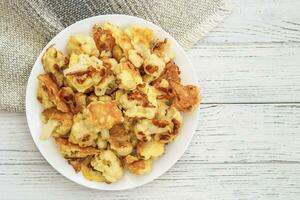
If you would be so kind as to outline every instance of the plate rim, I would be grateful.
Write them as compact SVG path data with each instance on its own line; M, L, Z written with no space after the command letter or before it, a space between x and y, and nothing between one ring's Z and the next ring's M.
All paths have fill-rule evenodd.
M173 40L183 53L184 58L190 67L193 75L193 79L197 82L197 86L199 87L198 82L198 78L196 74L196 71L194 66L187 55L183 47L178 43L176 39L165 30L161 27L149 21L139 17L129 15L121 14L109 14L105 15L99 15L86 18L78 21L68 26L55 35L44 47L40 52L35 61L31 69L31 71L27 81L26 90L25 103L26 121L29 128L29 131L35 145L43 157L51 167L64 177L69 180L79 185L89 188L97 190L108 191L118 191L132 189L146 184L151 182L164 174L173 167L186 151L192 140L196 131L196 127L198 123L199 119L200 108L200 104L191 112L195 112L196 116L195 118L196 124L190 134L189 140L186 142L185 146L182 146L182 151L178 154L177 158L166 167L159 175L155 175L149 180L143 181L142 183L136 184L134 186L115 188L103 188L99 187L99 188L84 184L75 180L75 178L65 175L59 168L54 166L47 158L47 156L41 150L37 141L32 133L33 131L31 126L29 122L29 106L27 105L30 101L29 89L32 87L29 83L31 79L35 78L33 75L34 68L38 63L39 59L44 51L50 46L54 44L54 40L61 34L68 31L75 25L81 23L85 21L94 20L99 18L116 17L123 17L130 18L133 20L143 21L150 24L158 30L162 30L168 37L173 39Z

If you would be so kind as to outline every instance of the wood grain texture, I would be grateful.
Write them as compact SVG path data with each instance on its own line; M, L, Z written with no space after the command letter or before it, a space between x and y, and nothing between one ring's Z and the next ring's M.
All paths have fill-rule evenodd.
M275 0L235 0L236 10L225 22L211 32L209 36L200 41L193 49L188 50L188 54L196 68L199 79L199 84L202 89L204 98L203 103L237 103L300 102L300 59L299 55L300 51L300 20L298 9L300 6L300 2L296 0L279 1Z
M202 95L204 96L203 103L230 103L285 102L300 102L300 43L268 43L250 44L246 43L240 44L207 44L205 43L194 50L189 50L188 53L196 69L199 80L199 85L202 91Z
M279 200L286 199L298 199L300 193L299 180L300 172L299 170L300 164L251 164L247 165L239 164L199 164L177 163L174 167L162 176L150 183L138 188L125 191L118 191L112 192L98 191L85 188L67 180L47 165L13 166L8 166L0 165L0 170L5 172L5 176L1 171L1 180L0 191L3 199L8 200L23 199L21 200L41 199L53 200L62 199L68 200L93 199L112 199L116 200L139 199L145 199L149 200L158 199L181 199L192 200L215 199L227 199L225 200L240 199L246 200L261 199Z
M234 6L234 11L231 16L226 19L224 23L220 24L217 28L211 31L209 35L198 43L200 46L203 42L208 43L265 43L300 42L300 26L299 13L300 1L296 0L232 0Z

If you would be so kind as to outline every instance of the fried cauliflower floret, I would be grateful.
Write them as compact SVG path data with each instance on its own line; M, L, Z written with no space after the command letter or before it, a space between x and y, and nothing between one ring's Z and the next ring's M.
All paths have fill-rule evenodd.
M126 92L117 91L116 94L116 99L120 104L124 110L124 114L129 117L145 118L150 119L154 118L156 110L157 110L157 103L156 99L157 95L157 92L155 88L149 85L145 84L138 86L137 90L132 91L125 93Z
M97 132L95 132L89 129L85 123L83 114L79 113L78 114L74 116L73 123L73 124L69 138L69 141L72 143L77 144L81 147L94 146L96 145L96 140L98 137L98 136Z
M112 32L109 30L104 30L99 26L95 25L93 28L93 38L96 44L98 50L99 50L101 58L102 57L111 57L113 48L115 45L115 40L112 35Z
M175 95L173 102L174 107L175 107L180 111L184 112L188 112L194 109L200 101L201 100L201 96L200 98L198 87L192 85L188 85L184 86L177 82L171 81L169 82L172 88Z
M101 101L97 101L95 102L91 102L85 110L83 111L85 119L85 123L89 126L89 129L96 131L94 132L98 132L104 129L108 129L112 128L115 124L118 124L123 122L123 118L121 110L118 107L114 101L103 102Z
M99 56L99 52L96 46L95 42L92 37L85 35L79 34L75 34L77 35L70 36L67 45L67 50L70 56L72 53L79 54L86 54L90 56Z
M152 30L146 27L136 26L130 26L125 30L126 34L130 37L133 47L141 54L143 58L146 58L150 56L150 51L152 44L154 40L154 35Z
M158 99L168 99L169 101L173 101L175 94L173 89L170 84L170 81L173 81L179 83L181 82L180 76L180 72L178 67L173 61L167 63L165 68L161 75L157 79L150 83L155 87L155 88L159 90L161 94L158 97Z
M52 75L54 78L56 83L60 86L62 86L63 82L63 76L62 69L66 66L68 62L67 58L63 55L64 54L51 46L47 49L42 58L42 62L45 72L52 74Z
M45 140L49 138L49 136L50 138L53 132L60 124L57 120L48 120L46 124L44 124L39 138L42 140Z
M133 129L135 134L137 138L138 139L142 141L149 141L151 140L151 136L154 136L156 141L158 141L162 143L168 143L173 140L177 136L182 123L182 117L179 112L175 107L171 106L171 107L167 106L163 107L160 104L157 110L158 110L154 119L151 120L147 119L142 119L138 120ZM163 137L159 137L162 136L163 134Z
M126 116L130 117L145 118L150 119L154 118L156 111L156 107L149 100L146 94L143 93L138 91L131 91L133 92L126 93L120 96L119 98L119 102L123 109L125 110L124 113Z
M144 70L146 73L148 75L152 77L152 79L154 79L158 78L163 71L165 67L165 64L163 60L156 55L154 54L152 54L145 60L144 65Z
M55 106L53 102L50 100L47 92L47 88L43 87L42 86L39 82L38 87L37 98L38 100L42 105L45 109L50 108Z
M169 39L165 39L164 41L160 41L155 44L153 48L153 53L157 55L159 57L163 59L166 64L175 58L175 54L171 47L171 43Z
M167 119L168 123L168 127L170 127L169 131L164 132L157 134L154 135L154 139L159 142L162 143L169 143L172 141L178 136L180 128L181 128L182 124L182 117L180 113L175 107L171 106L166 112L164 119ZM163 121L159 120L157 122L153 121L153 123L157 125Z
M80 147L79 145L73 144L67 140L68 139L57 137L59 138L55 138L56 144L59 146L61 154L66 158L83 158L91 155L95 155L99 153L99 150L93 147Z
M42 117L43 121L45 124L42 130L42 132L40 136L40 139L48 139L51 135L55 137L57 137L65 135L70 131L73 123L72 121L73 115L72 113L65 113L60 111L55 108L48 108L50 109L45 109L42 113Z
M180 83L180 72L177 65L173 62L169 62L166 66L164 71L159 78L152 82L151 84L156 88L162 93L158 98L161 99L168 99L172 101L174 106L180 111L184 112L188 112L194 109L200 101L201 100L201 96L199 94L199 89L195 86L191 85L187 85L185 86ZM169 82L167 84L163 83L165 82Z
M70 69L70 71L75 71L73 70L79 71L83 70L90 66L95 68L98 69L102 68L103 63L102 60L101 60L94 56L89 56L85 54L79 54L79 55L72 53L74 54L71 54L69 63L68 67L70 67L63 73L67 73Z
M137 52L139 51L133 50L129 50L128 53L128 59L135 67L140 68L142 65L144 61L142 56Z
M124 32L118 27L109 23L105 23L104 25L103 23L102 29L106 31L110 31L112 35L115 40L116 45L118 45L122 50L125 54L126 55L128 55L128 51L131 49L133 49L133 47L131 43L131 41L127 34Z
M102 182L106 181L105 180L105 179L101 172L95 170L91 167L90 163L92 159L90 155L89 157L85 158L81 166L81 170L84 177L91 181Z
M67 104L59 97L59 89L58 85L54 82L49 74L42 74L38 76L38 79L43 90L46 92L49 99L57 108L59 110L63 112L69 112L69 108Z
M86 95L82 93L78 92L79 93L74 93L72 89L69 87L62 87L59 92L59 97L69 106L70 110L73 114L75 114L82 111L85 106L86 106Z
M79 92L83 92L83 93L90 89L93 86L99 84L99 83L106 74L107 70L103 65L102 67L102 61L95 57L90 57L86 55L81 54L81 55L72 54L70 59L69 68L68 68L64 70L64 74L68 83L69 84Z
M143 175L151 172L152 168L152 160L146 160L138 159L137 157L130 155L128 155L124 158L123 158L122 162L126 169L132 173L136 175Z
M121 163L118 157L110 150L104 150L106 151L102 151L92 159L91 164L92 167L96 170L103 173L102 174L107 182L115 182L119 180L123 177L124 173Z
M116 80L114 75L111 73L107 73L95 87L94 85L94 91L97 96L101 96L105 95L106 92L112 90L114 90L115 86L115 80Z
M157 88L160 89L162 88L163 90L171 88L170 87L169 81L172 81L180 83L181 82L180 75L180 71L178 67L175 63L171 61L172 62L168 62L165 67L164 70L158 78L151 83L153 85Z
M168 132L172 131L171 130L169 126L160 127L153 124L152 120L146 119L140 119L135 125L134 129L134 133L136 134L137 139L141 140L142 141L150 141L152 135L157 134Z
M125 156L129 154L133 151L133 147L130 140L131 138L131 136L129 132L125 129L124 125L120 124L121 125L116 125L111 128L109 132L110 134L110 136L108 140L110 144L111 149L115 151L116 152L118 156Z
M142 142L138 143L137 148L137 152L143 159L147 160L153 158L151 159L155 159L162 155L164 152L164 144L162 143L160 143L154 140L153 140L146 142Z
M120 89L131 90L135 89L137 86L137 85L142 83L143 82L142 78L139 73L139 72L131 63L127 61L128 62L122 62L117 65L113 70L113 71L120 83L119 86Z

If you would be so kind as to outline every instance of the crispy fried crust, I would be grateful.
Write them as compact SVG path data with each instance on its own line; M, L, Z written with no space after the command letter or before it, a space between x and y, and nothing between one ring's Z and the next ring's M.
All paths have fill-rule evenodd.
M164 60L166 63L169 62L175 58L175 54L172 50L170 44L171 46L171 44L170 40L166 38L164 41L158 41L154 46L152 50L152 52Z
M42 120L47 124L43 127L41 136L39 137L46 139L48 134L50 133L49 131L51 131L51 136L55 137L59 137L64 136L69 133L72 127L73 123L73 114L69 112L67 113L62 112L53 107L51 108L45 109L42 113ZM51 126L54 123L57 126ZM53 128L51 129L50 127L51 127Z
M103 30L107 30L111 31L112 35L115 40L116 46L119 46L122 51L126 55L128 55L128 51L133 48L131 41L127 34L120 29L120 27L113 25L109 23L106 23L102 26ZM118 60L116 57L115 58Z
M162 143L166 144L171 142L172 141L178 136L180 128L181 128L181 123L175 119L172 119L173 126L173 130L171 132L167 132L154 135L154 139L159 142Z
M154 87L158 89L162 94L158 96L158 99L167 99L172 100L174 99L174 95L173 90L169 84L167 87L163 87L161 86L161 82L164 80L168 82L172 81L180 83L181 79L180 78L180 72L178 66L172 61L167 63L165 68L161 75L155 80L151 83Z
M127 130L125 128L123 124L118 124L116 125L115 125L111 128L109 132L110 134L110 139L112 139L127 140L129 135L126 134Z
M57 120L61 122L67 122L69 123L70 121L72 125L73 114L69 112L67 113L62 112L58 110L55 108L48 108L50 109L45 109L42 113L42 115L46 118L44 119L48 120L52 119Z
M84 71L80 71L72 72L69 73L65 76L70 76L74 77L74 79L77 83L81 84L85 82L88 78L92 78L94 76L104 77L106 73L106 69L104 68L99 71L95 69L96 68L90 66L90 67L86 68L88 69Z
M70 158L69 157L68 162L74 169L77 174L81 169L81 166L84 160L83 158L78 158L80 159L74 158Z
M62 154L65 158L82 158L86 157L90 155L95 155L99 153L100 151L97 149L93 147L81 147L70 142L67 139L59 137L57 138L55 138L57 144L60 148L60 150Z
M166 144L170 142L171 140L172 142L172 138L169 132L165 132L167 133L158 134L154 136L154 139L159 142Z
M89 124L98 128L101 129L105 128L109 129L113 127L113 125L121 123L123 120L123 118L121 110L117 107L116 103L111 101L107 102L103 102L99 101L98 102L94 102L90 103L87 109L88 109L87 116L87 120Z
M59 91L58 95L60 98L61 99L69 106L70 110L73 114L75 114L82 111L85 106L86 100L86 96L82 93L74 93L72 89L69 87L64 87Z
M116 151L119 155L123 156L127 155L132 152L132 147L133 149L131 142L130 143L131 136L127 130L125 128L123 124L119 124L114 126L110 129L110 136L108 140L110 144L112 149Z
M128 155L122 159L122 163L125 168L132 173L136 175L142 175L150 172L152 168L152 161L150 160L146 160L138 159L137 157L130 155Z
M65 57L61 51L59 51L52 46L48 47L42 58L42 62L44 69L47 73L52 75L53 80L60 86L62 86L63 82L63 76L62 69L66 67L68 63L68 59Z
M162 95L159 96L158 99L168 99L172 101L174 106L175 107L180 111L184 112L188 112L192 110L199 102L201 99L198 88L195 86L191 85L187 85L185 86L180 83L181 79L180 78L180 72L178 66L172 61L168 63L167 64L164 71L159 78L152 82L152 83L157 89L161 91ZM161 87L161 81L163 80L167 80L169 84L168 87Z
M140 102L141 102L143 107L155 107L155 106L151 104L151 103L148 99L147 95L141 92L137 91L130 91L128 94L128 100L132 100L130 101L136 100Z
M140 175L139 171L140 169L144 169L145 168L145 164L144 160L138 160L136 161L135 161L129 164L125 165L130 172L137 175Z
M153 85L158 86L162 79L164 79L168 81L172 80L172 81L181 83L180 75L180 71L177 65L172 61L171 61L167 63L164 70L160 76L152 83Z
M188 85L184 86L177 82L171 81L169 82L172 88L175 95L173 102L174 107L183 112L188 112L190 111L199 103L200 99L199 91L197 87L192 85Z
M57 106L57 109L63 112L69 112L69 108L65 102L60 98L58 94L59 92L59 88L55 82L52 79L49 74L43 74L38 76L38 80L39 80L42 86L46 91L50 100Z
M115 39L114 39L110 30L104 30L100 27L98 26L94 26L93 29L93 38L100 53L103 51L107 51L112 52L113 48L115 45Z
M164 128L169 125L169 122L166 120L161 120L154 118L153 120L152 118L152 123L156 126L160 128Z
M143 69L149 73L149 74L153 74L158 71L158 67L154 65L149 65L145 66L145 69Z
M153 48L152 52L153 50L153 53L155 53L159 56L163 56L161 55L161 51L165 48L165 43L166 45L167 41L165 38L163 41L159 41L154 44Z
M181 123L175 119L172 119L172 122L174 126L173 129L172 135L178 135L181 125Z

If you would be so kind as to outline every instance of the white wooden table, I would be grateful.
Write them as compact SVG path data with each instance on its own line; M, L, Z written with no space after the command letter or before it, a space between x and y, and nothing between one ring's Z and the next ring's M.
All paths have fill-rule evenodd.
M67 180L52 168L43 158L32 141L26 122L24 113L14 113L0 112L0 199L108 199L179 199L250 199L283 199L287 200L300 199L300 10L300 0L238 0L235 12L206 38L198 43L193 49L187 51L197 70L204 98L201 108L199 125L193 141L184 155L173 168L153 182L133 190L114 192L104 192L87 189Z

